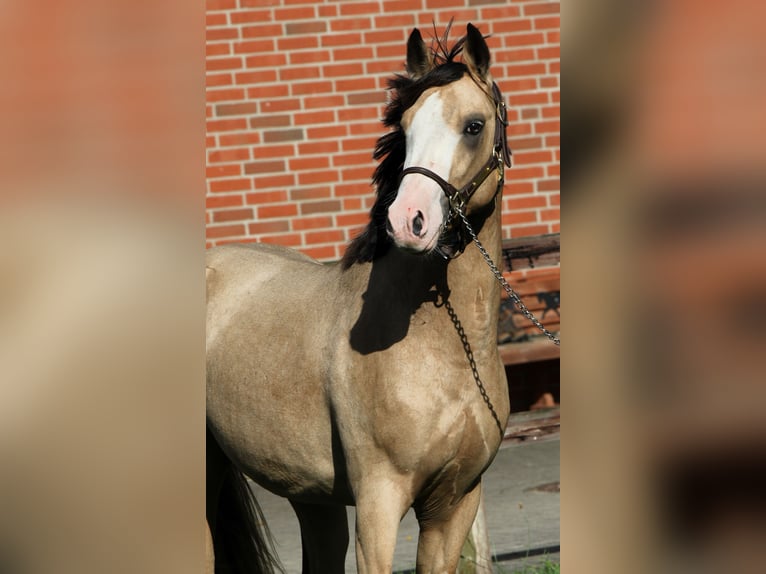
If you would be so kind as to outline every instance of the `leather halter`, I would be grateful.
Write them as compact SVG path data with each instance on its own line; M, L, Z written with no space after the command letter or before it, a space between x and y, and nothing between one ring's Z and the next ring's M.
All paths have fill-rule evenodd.
M462 213L465 207L478 188L485 182L490 173L497 170L498 178L494 199L503 187L504 179L504 166L511 167L511 153L506 139L507 113L505 103L497 84L493 82L492 87L492 96L495 107L495 128L492 154L489 158L470 181L460 189L456 188L437 174L426 168L418 166L411 166L402 171L400 179L409 174L418 174L426 176L436 182L447 196L450 206L447 222L444 229L444 234L448 236L455 236L452 245L441 245L439 251L446 258L453 258L463 251L468 242L461 228L455 228L455 222L461 223L458 213Z

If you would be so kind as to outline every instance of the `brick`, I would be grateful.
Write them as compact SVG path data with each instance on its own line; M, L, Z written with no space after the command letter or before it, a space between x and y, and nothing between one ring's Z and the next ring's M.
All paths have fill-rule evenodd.
M515 152L516 150L537 149L543 147L542 138L538 137L532 137L530 138L509 138L509 147Z
M208 28L206 31L206 41L209 42L217 41L230 40L237 39L239 36L237 28Z
M245 132L246 133L226 134L220 134L219 139L220 147L236 146L251 145L260 143L261 138L259 133Z
M291 129L265 131L263 134L263 141L267 143L291 141L296 141L304 139L304 131L300 128L293 128Z
M302 252L312 258L322 261L332 260L338 258L339 258L335 246L323 246L319 247L305 247L301 249Z
M227 162L249 159L250 155L249 150L245 149L239 149L235 148L233 149L208 151L208 163Z
M366 60L372 58L374 55L374 51L372 47L364 46L357 46L359 47L347 48L337 48L332 51L333 58L335 61L358 60Z
M360 63L345 63L341 64L330 65L330 64L322 66L322 74L326 77L351 76L362 75L364 72L364 66Z
M232 84L232 74L228 73L224 73L212 74L208 73L206 76L206 87L211 88L209 87L227 86Z
M337 141L327 140L322 141L312 141L298 144L298 152L300 155L319 154L326 154L330 155L339 150L339 145Z
M350 184L339 184L335 186L335 193L336 197L359 196L363 196L370 193L370 187L369 183L354 183Z
M208 43L206 46L206 57L217 56L224 56L230 54L230 45L227 43Z
M348 18L335 20L331 21L330 26L331 31L335 32L339 31L358 30L369 30L372 26L370 17L362 17L360 18Z
M338 175L335 171L329 170L320 170L318 171L310 171L298 173L298 182L302 185L313 185L319 183L324 183L333 182L338 180Z
M546 107L542 108L542 116L545 118L560 118L560 106L552 106L550 107Z
M300 209L301 214L304 215L320 213L333 213L340 210L341 204L339 200L324 200L326 201L307 202L301 204Z
M378 90L364 92L350 93L346 96L346 103L349 105L376 104L385 104L387 97L385 93Z
M554 47L537 48L538 59L547 59L545 60L553 59L560 60L560 49L559 45Z
M528 197L523 197L515 198L505 201L504 204L503 209L512 210L546 207L547 203L546 197L542 196L530 196Z
M322 5L318 6L318 14L320 18L333 18L338 15L338 11L337 6L333 4L334 5ZM306 1L304 0L297 0L300 1Z
M245 90L240 88L231 88L227 89L217 90L206 89L206 102L212 103L222 101L240 100L244 99L245 94Z
M260 7L277 6L280 4L280 0L239 0L241 8Z
M280 81L285 82L291 82L296 80L313 79L317 78L317 70L315 66L307 66L303 67L291 67L280 69L278 73Z
M521 223L536 222L537 220L537 211L507 211L502 214L502 221L503 225L509 225Z
M209 184L210 191L214 193L219 192L225 192L249 190L251 187L251 183L250 179L244 178L234 178L232 179L215 179L210 181Z
M301 108L299 99L295 98L288 98L282 99L264 101L260 102L260 106L262 113L271 113L285 111L297 110ZM250 94L250 89L247 93Z
M290 126L292 122L291 116L286 114L265 114L249 119L250 127L254 129L259 129L273 127L283 127Z
M535 50L531 48L526 48L522 49L502 50L493 53L494 61L497 62L511 62L530 61L535 59Z
M336 216L336 221L337 225L342 227L359 226L363 226L367 224L369 220L369 215L365 212L360 212L356 213L344 213Z
M223 26L227 25L227 17L226 13L214 13L208 11L206 14L206 27Z
M272 68L284 66L287 62L287 56L283 53L266 53L257 55L245 57L245 64L247 68Z
M292 95L305 95L309 94L311 95L325 93L331 93L333 86L331 81L327 80L322 81L302 82L295 82L290 87Z
M254 189L279 188L291 187L295 182L294 174L284 174L280 175L273 175L254 178Z
M244 10L242 11L233 11L229 13L230 20L233 25L244 24L256 22L270 22L272 19L272 14L271 10Z
M553 132L555 133L560 132L560 121L542 121L534 123L534 129L535 133L546 133Z
M512 20L499 20L491 21L491 29L493 34L510 34L518 32L526 32L532 30L532 23L530 20L518 19ZM509 45L506 39L506 45Z
M287 192L283 190L277 191L258 191L246 194L245 196L245 200L248 205L256 205L272 203L282 203L287 201Z
M511 173L510 177L514 180L529 179L534 179L542 177L544 175L544 171L542 167L526 167L524 168L514 167L511 169ZM533 191L530 187L529 192Z
M373 168L365 166L366 167L357 167L344 169L341 173L341 177L343 181L368 181L372 178Z
M215 106L216 114L218 116L245 115L248 114L253 114L257 112L257 103L246 102L245 103L227 104L219 104Z
M550 28L555 29L560 29L560 16L554 17L535 18L533 25L535 29L546 29Z
M278 220L274 221L257 221L248 225L248 231L250 235L255 235L286 232L290 231L290 226L288 220Z
M540 45L545 43L545 38L543 33L531 33L529 34L511 34L505 37L505 43L506 47L519 46Z
M211 71L230 70L239 69L243 67L242 59L238 57L226 57L222 58L212 58L206 60L206 70Z
M268 23L264 24L245 26L241 27L242 38L256 38L260 39L269 38L281 37L282 33L282 28L281 24Z
M560 3L546 2L544 3L536 3L528 4L523 7L524 15L527 16L533 16L543 14L556 14L560 13Z
M214 196L208 195L206 198L206 209L212 209L224 207L234 207L243 205L243 196L240 194L230 194L228 195L218 195Z
M333 157L333 161L332 162L333 166L364 165L368 165L372 168L374 167L372 159L372 149L368 151L355 153L349 153L339 154Z
M327 23L323 20L313 20L315 21L299 22L290 22L285 24L285 30L288 35L307 34L321 34L327 32Z
M378 2L345 2L340 5L340 15L344 16L349 15L372 14L376 13L380 10L380 6Z
M316 12L313 6L301 6L297 7L277 9L274 12L274 20L279 21L312 20L316 18Z
M547 92L532 92L530 93L516 94L514 97L514 104L520 106L547 104L549 99Z
M346 238L342 230L322 230L324 231L305 232L305 243L312 244L332 243L342 241Z
M541 179L536 182L537 190L541 192L560 191L560 179Z
M377 120L372 122L356 123L349 125L349 131L350 135L354 136L358 135L377 134L381 133L382 129L381 125ZM376 120L378 114L376 112Z
M259 146L253 150L253 159L282 158L293 155L294 151L294 144L285 144L279 145L271 144L269 145Z
M237 163L232 164L206 166L206 177L209 178L224 177L238 175L242 174L241 164Z
M343 34L327 34L321 37L321 47L328 47L348 45L357 46L362 44L362 35L359 33L347 33Z
M529 194L534 193L534 183L527 181L517 181L513 178L510 182L507 178L504 188L504 192L510 194ZM513 168L514 173L516 168Z
M234 53L239 54L268 53L274 51L274 41L271 39L261 39L257 40L252 40L233 43L233 47Z
M540 210L540 220L545 221L560 220L560 208L551 208L549 209L544 209Z
M288 203L286 204L264 205L257 207L258 214L258 218L266 219L273 218L277 218L294 217L299 213L296 205L292 203Z
M278 38L277 42L277 50L285 52L290 52L300 50L311 50L316 49L319 45L319 39L315 36L295 36L291 37Z
M318 96L305 97L303 101L305 109L329 108L336 109L344 105L344 99L342 95L320 95Z
M321 169L329 167L329 159L324 156L311 156L307 157L303 157L291 158L288 163L290 171L303 171L308 170Z
M276 70L265 70L251 71L241 72L234 75L235 81L237 85L252 84L261 84L269 82L277 82L277 74ZM287 90L280 86L280 93L287 93Z
M244 172L247 174L280 173L285 170L285 162L282 160L272 160L268 161L257 161L245 164L244 167Z
M407 39L406 31L402 29L392 29L388 30L377 30L365 32L364 37L364 44L374 45L386 43L396 43L397 45L404 46ZM402 56L404 56L405 51L403 47L402 52ZM410 0L406 0L408 3Z
M213 221L218 222L239 221L248 220L253 218L253 208L246 208L244 209L232 209L213 211Z
M375 29L388 28L409 28L415 26L416 22L414 13L410 13L383 15L375 17ZM461 4L462 4L462 0L458 0Z
M314 111L302 113L298 113L294 115L293 120L296 125L310 125L334 122L335 118L334 112L330 110L322 110L318 111Z
M291 201L301 201L317 199L323 199L331 197L332 191L329 186L323 186L319 187L305 187L292 189L289 193Z
M276 84L272 85L263 85L255 87L251 87L247 88L247 97L251 99L278 98L284 98L289 96L289 87L285 84ZM285 105L275 106L274 112L279 107L282 111L289 109L296 109L300 106L297 102L293 102L290 108Z
M320 216L318 217L311 217L297 218L292 221L292 227L294 231L302 231L310 229L328 228L333 226L333 221L331 216Z
M261 237L260 240L265 243L270 243L280 245L287 247L295 247L301 245L301 236L298 234L281 234L277 235L266 235Z
M330 55L328 52L321 50L313 50L309 51L300 51L289 54L290 65L299 65L303 64L327 62L330 61Z
M351 107L338 110L338 117L339 121L344 122L363 120L379 120L379 115L377 107L367 106L358 106L356 107Z
M241 223L236 225L212 226L206 226L206 238L214 239L215 238L240 236L245 235L245 226Z

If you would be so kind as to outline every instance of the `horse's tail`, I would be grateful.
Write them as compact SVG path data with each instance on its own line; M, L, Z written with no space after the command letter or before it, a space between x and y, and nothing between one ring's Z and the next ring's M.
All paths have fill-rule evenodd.
M276 556L273 540L267 526L262 512L244 476L224 454L216 443L211 446L218 453L211 453L210 435L208 441L208 463L218 464L220 468L213 474L219 476L220 488L218 495L218 504L209 505L215 517L207 516L213 539L215 574L270 574L284 571Z

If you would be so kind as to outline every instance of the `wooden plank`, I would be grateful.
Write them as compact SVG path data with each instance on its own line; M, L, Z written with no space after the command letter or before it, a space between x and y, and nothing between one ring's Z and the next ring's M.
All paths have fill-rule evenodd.
M509 343L497 346L504 365L509 365L526 363L538 361L560 359L560 347L554 344L546 338L541 336L527 342Z
M557 266L560 262L560 233L506 239L502 241L504 271L508 272L547 266Z

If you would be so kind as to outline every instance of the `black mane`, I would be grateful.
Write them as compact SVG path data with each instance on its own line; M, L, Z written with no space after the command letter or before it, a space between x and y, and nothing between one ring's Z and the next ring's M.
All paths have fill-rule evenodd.
M443 37L435 39L435 45L431 48L435 65L429 72L417 79L398 74L387 82L392 93L383 118L383 125L393 129L378 139L373 156L375 160L382 160L374 172L372 181L376 188L376 200L370 212L370 221L366 228L349 244L341 262L343 269L347 269L355 263L369 262L383 255L391 245L391 241L386 232L387 212L397 193L406 152L405 135L400 123L403 113L414 104L424 91L434 87L444 86L460 79L468 72L468 68L464 63L455 61L456 56L461 53L465 38L459 38L451 49L447 49L448 26Z

